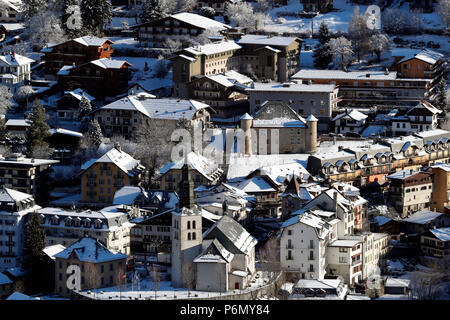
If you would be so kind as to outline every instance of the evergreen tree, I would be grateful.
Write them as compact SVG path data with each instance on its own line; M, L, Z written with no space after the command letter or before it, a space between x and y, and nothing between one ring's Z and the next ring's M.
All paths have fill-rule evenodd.
M79 37L83 35L83 20L81 16L81 10L80 6L81 0L65 0L64 7L64 11L61 17L61 22L62 26L68 37L72 39Z
M38 13L43 12L46 10L47 6L47 0L22 0L22 6L21 4L22 13L25 22L26 21Z
M83 94L81 100L79 104L78 118L79 120L81 119L92 110L92 107L90 102L88 98Z
M0 144L6 144L6 133L5 118L0 118Z
M436 98L434 103L437 108L443 111L443 115L445 116L448 110L447 98L446 83L445 79L443 78L442 77L437 86L436 97Z
M160 0L144 0L143 4L142 5L140 17L141 21L141 23L143 23L151 21L162 18L165 16L162 4Z
M87 132L87 136L90 141L91 144L96 146L97 147L102 143L102 139L103 137L101 128L98 122L94 119L89 122L89 127Z
M112 10L110 2L106 0L81 0L81 6L80 4L82 20L83 25L87 32L93 35L98 36L103 36L103 30L106 24L110 23L112 20Z
M48 144L43 140L50 135L49 130L50 128L46 122L48 117L43 106L38 99L36 99L30 113L28 117L30 124L27 134L27 144L28 152L31 156L34 148L48 148Z
M45 238L43 229L41 225L40 218L37 212L33 212L26 228L24 252L24 259L22 265L26 272L26 285L28 293L38 293L45 289L45 275L44 254L43 250L45 247Z
M316 47L313 55L314 59L314 67L321 69L326 69L333 59L333 54L330 47L328 42L331 38L330 31L323 19L319 29L319 43Z

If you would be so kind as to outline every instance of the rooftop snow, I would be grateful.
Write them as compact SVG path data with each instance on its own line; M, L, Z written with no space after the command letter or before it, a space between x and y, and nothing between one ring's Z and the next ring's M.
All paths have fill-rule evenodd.
M290 45L292 42L297 40L299 38L293 37L288 37L274 36L274 37L262 35L243 35L239 41L238 39L238 44L252 44L268 46L281 46L285 47Z
M27 57L20 55L16 53L14 55L7 53L9 54L4 55L0 55L0 62L2 62L6 64L6 65L15 66L20 66L32 63L36 61Z
M55 244L57 245L48 246L43 249L44 253L52 259L55 260L55 258L54 256L67 248L60 244Z
M411 54L407 55L401 59L398 63L401 63L411 59L415 58L430 64L434 64L438 61L442 59L444 55L435 51L434 51L426 49L419 52L411 52Z
M65 91L64 94L69 94L76 98L77 99L81 101L83 95L90 101L96 100L95 99L95 98L84 91L80 88L70 91Z
M401 170L394 173L388 176L387 177L387 178L392 179L397 179L402 180L410 177L415 175L419 173L419 172L408 169L404 169L406 170Z
M101 58L103 59L99 59L92 61L88 62L96 65L99 66L104 69L120 69L125 64L127 64L132 65L127 62L128 61L120 60L114 60L106 58Z
M333 117L332 121L335 121L342 118L349 118L356 121L365 120L368 116L356 110L351 110L351 111L347 113L343 113L338 115L334 118Z
M228 25L224 24L212 19L199 15L191 13L186 12L182 12L182 13L175 14L171 16L173 18L184 22L198 27L203 29L207 29L224 30L230 28Z
M130 186L125 186L115 192L114 197L113 204L118 205L118 204L133 205L135 200L142 192L141 188L140 187Z
M86 46L102 46L105 42L110 41L109 39L105 38L100 38L92 36L83 36L72 40Z
M250 193L267 192L272 192L277 191L268 183L267 183L265 179L257 176L250 179L247 179L242 182L237 183L233 186L247 193L252 194Z
M330 80L328 79L351 80L365 80L363 79L372 80L395 80L397 77L397 73L394 71L389 72L387 75L382 71L349 71L349 72L338 70L330 70L308 69L303 69L298 72L292 76L292 79L323 79ZM367 77L368 73L371 76Z
M213 179L209 176L213 173L218 169L218 165L213 161L205 157L194 152L190 152L187 156L188 165L193 169L197 170L202 175L209 180ZM176 162L172 162L160 169L160 174L162 175L166 173L172 169L182 169L185 162L184 158Z
M185 51L195 55L210 55L224 52L232 50L237 50L241 48L241 46L230 40L231 41L224 41L217 43L211 43L200 46L195 46L186 48L182 51Z
M0 285L12 284L13 282L12 280L8 278L5 274L0 272Z
M11 189L4 187L0 187L0 202L12 202L10 201L19 202L28 199L32 198L32 196L26 193L21 192L13 189Z
M24 126L29 127L30 125L30 121L26 119L8 119L8 120L5 124L5 126Z
M444 214L439 212L433 211L429 211L423 210L425 211L419 211L412 214L407 218L403 219L404 222L407 222L417 224L426 224L431 221Z
M429 230L439 239L445 242L450 241L450 227L444 227L446 228L433 229Z
M116 148L112 148L106 153L98 159L92 159L82 165L81 168L82 170L86 170L95 163L113 163L129 176L133 176L135 174L131 171L140 166L140 161L135 159L128 154L122 151L117 150Z
M407 279L401 279L389 277L390 278L387 278L385 285L385 287L409 287L410 285L411 280Z
M286 91L293 92L333 92L335 89L335 85L331 84L300 84L292 82L286 83L276 83L278 82L270 83L264 83L254 82L252 87L247 89L249 91L260 91L271 92L269 91L280 92Z
M57 129L49 129L49 132L53 134L57 133L61 134L68 135L81 138L83 135L82 133L70 130L59 128L55 128Z
M330 244L328 244L328 246L335 247L353 247L362 241L356 240L336 240Z

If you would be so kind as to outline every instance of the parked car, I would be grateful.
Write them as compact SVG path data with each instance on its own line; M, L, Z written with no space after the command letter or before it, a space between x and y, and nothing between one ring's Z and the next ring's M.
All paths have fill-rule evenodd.
M361 136L361 134L354 132L347 132L346 135L347 137L351 137L360 138Z
M440 48L440 44L438 43L433 43L432 48Z

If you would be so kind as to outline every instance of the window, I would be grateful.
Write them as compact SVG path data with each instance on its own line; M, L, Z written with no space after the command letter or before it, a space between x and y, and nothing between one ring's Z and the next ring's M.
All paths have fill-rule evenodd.
M196 234L194 231L192 234L192 240L196 240Z
M101 268L101 273L104 273L104 265L102 265Z
M190 231L187 235L187 240L191 240L191 234Z
M196 221L193 221L192 224L192 228L195 229L196 227Z

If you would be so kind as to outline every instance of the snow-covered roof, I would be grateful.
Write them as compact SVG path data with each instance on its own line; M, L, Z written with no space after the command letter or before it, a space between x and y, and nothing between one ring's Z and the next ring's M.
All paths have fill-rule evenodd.
M392 179L403 180L407 178L409 178L419 173L419 172L408 169L404 169L396 172L392 174L387 176L388 179Z
M70 74L70 70L75 67L73 66L68 66L66 65L62 67L57 73L57 75L68 75Z
M0 272L0 285L12 284L13 282L12 280L8 278L5 274Z
M82 170L86 170L90 167L95 163L112 163L114 164L129 176L133 176L137 173L136 170L139 171L144 168L140 165L140 161L135 159L128 154L115 148L111 148L110 150L101 157L97 159L92 159L83 164L81 167Z
M414 52L414 51L409 54L405 56L400 60L399 59L398 63L401 63L409 60L415 58L425 62L433 65L434 64L440 60L443 59L444 55L435 51L425 49L419 52Z
M66 129L60 128L56 128L52 129L49 129L49 131L52 135L53 134L57 133L71 136L80 138L84 135L82 133Z
M298 128L304 128L305 126L305 122L301 120L292 120L292 118L280 117L276 118L270 119L255 119L253 120L252 127L258 128L277 127Z
M292 42L298 40L298 38L296 37L269 36L262 35L244 35L238 40L238 44L251 44L268 46L283 47L289 46Z
M443 213L432 211L422 210L424 211L419 211L412 214L407 218L403 219L404 222L412 223L417 224L426 224L442 215L443 215Z
M52 164L59 163L59 161L57 160L37 159L33 158L17 157L19 158L1 157L0 155L0 163L4 164L11 163L15 163L13 164L20 163L26 165L33 166L37 166L47 164Z
M254 82L252 87L251 87L246 90L251 91L278 92L285 92L283 91L290 92L334 92L335 88L335 84L301 84L293 82L280 83L276 82L266 83Z
M432 229L429 231L434 234L438 239L445 242L450 241L450 227L444 227L446 228Z
M176 14L170 16L173 18L181 21L195 26L204 29L220 30L224 30L229 28L231 27L225 24L224 24L212 19L199 15L191 13L185 12L184 12Z
M225 87L230 87L234 86L234 83L233 83L225 76L221 74L215 74L217 75L212 75L204 76L207 78Z
M395 80L397 77L397 73L394 71L389 72L386 74L382 71L351 71L331 70L309 69L303 69L298 72L292 76L292 79L323 79L330 80L328 79L351 80ZM366 76L369 75L369 77Z
M421 101L414 107L407 112L407 114L410 114L414 112L414 111L418 112L422 111L423 113L423 110L416 110L419 109L424 108L428 110L429 112L433 114L437 114L442 113L442 110L439 109L434 106L428 102L426 101Z
M81 101L83 95L90 101L96 100L95 99L95 98L87 93L83 90L80 88L70 91L65 91L64 94L66 94L70 95L74 97L80 101Z
M94 64L104 69L120 69L125 64L132 65L126 61L122 60L114 60L107 58L102 58L92 61L88 62Z
M191 54L196 55L210 55L224 52L232 50L237 50L241 48L242 47L235 42L231 40L228 41L224 41L216 43L209 43L204 45L185 48L183 51L188 52Z
M26 119L8 119L8 120L5 124L5 126L17 126L30 127L30 121Z
M234 70L228 70L223 74L229 79L231 79L241 84L245 85L249 84L253 82L253 79L250 78Z
M402 279L389 277L386 279L385 286L388 287L410 287L410 284L411 280L407 279Z
M335 241L329 244L328 245L328 246L335 247L353 247L362 241L356 240L335 240Z
M267 192L272 192L276 191L263 177L255 176L255 177L248 179L245 180L241 182L238 182L233 186L247 193L252 194L250 193Z
M183 119L192 120L198 110L209 108L209 105L193 100L185 100L170 98L162 98L158 99L150 98L146 98L140 99L134 96L128 96L106 105L94 111L103 109L124 110L129 110L138 111L151 118L158 119L178 120Z
M20 301L31 300L39 300L38 298L32 297L16 291L6 298L6 300L16 300Z
M206 178L209 180L213 180L211 175L218 170L222 171L215 162L199 154L194 152L190 152L187 156L187 160L188 164L191 168L196 170ZM176 162L172 162L168 164L161 169L160 170L160 174L162 175L173 169L181 169L185 163L185 158L184 158Z
M57 245L48 246L43 249L44 253L52 259L55 260L55 258L54 256L59 253L66 249L66 247L60 244L55 244Z
M3 186L1 187L0 188L0 202L19 202L28 199L32 199L32 196L26 193L21 192L16 190L7 188Z
M379 227L380 226L381 226L391 221L393 219L383 216L379 215L381 216L375 216L374 219Z
M66 249L55 255L55 258L68 259L73 251L77 257L80 261L96 263L100 263L104 262L117 260L121 259L125 259L129 256L119 253L114 253L109 250L101 244L98 240L93 238L86 237L79 240L71 245Z
M114 195L113 204L118 205L118 204L133 205L135 200L142 192L141 188L140 187L132 186L125 186L120 189L116 191Z
M253 120L253 117L251 116L247 113L244 114L244 115L240 117L240 120Z
M112 41L106 38L100 38L93 36L83 36L72 40L86 46L102 46L105 42L109 41L112 42Z
M308 211L307 211L300 214L296 215L289 219L284 222L281 227L284 228L288 227L297 223L301 223L309 226L316 229L318 231L318 235L320 239L324 239L329 233L328 224L325 220L318 216Z
M193 261L197 263L215 263L219 262L220 263L225 262L230 263L235 255L227 250L218 239L214 239L204 251L200 255L196 257Z
M296 288L301 288L322 289L334 289L338 288L341 283L341 280L337 279L323 279L319 280L311 279L300 279L295 285Z
M0 55L0 64L2 62L10 66L20 66L33 63L35 60L29 58L18 54L17 53L11 54L12 53L8 53L4 55Z
M338 115L331 120L334 121L338 120L342 118L355 120L356 121L365 120L368 116L354 109L349 112L343 113Z

